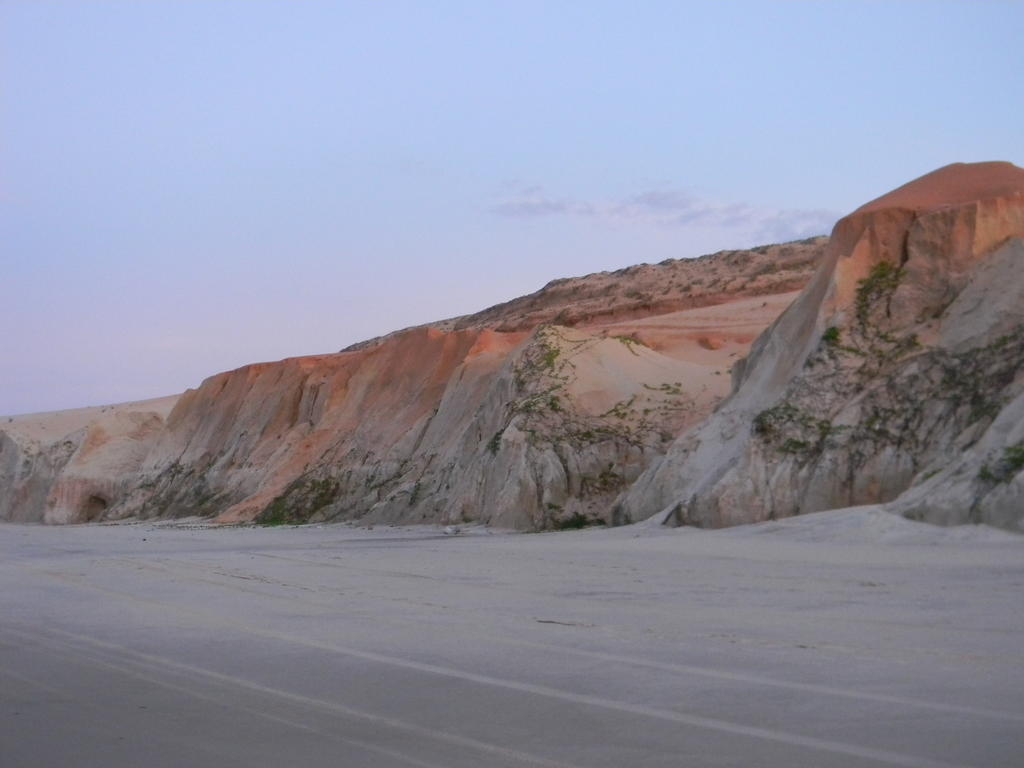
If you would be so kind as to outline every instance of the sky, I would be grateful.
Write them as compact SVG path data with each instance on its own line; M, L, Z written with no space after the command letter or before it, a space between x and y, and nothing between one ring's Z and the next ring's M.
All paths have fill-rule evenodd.
M827 233L838 217L888 190L952 161L1007 160L1024 166L1024 2L737 2L530 0L316 2L312 0L95 0L0 0L0 415L145 399L195 388L207 376L248 363L332 351L391 330L466 313L536 290L550 279Z

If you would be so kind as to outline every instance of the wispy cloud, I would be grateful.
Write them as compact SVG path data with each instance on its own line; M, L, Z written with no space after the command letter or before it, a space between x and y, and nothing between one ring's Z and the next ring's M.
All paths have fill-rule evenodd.
M516 217L538 217L560 215L592 215L593 212L587 204L539 197L524 197L508 200L498 203L491 208L492 212L505 216Z
M821 209L778 209L755 206L744 203L724 203L702 199L679 189L663 188L644 191L619 200L591 201L548 196L541 187L529 187L490 206L491 213L502 216L525 218L565 216L582 217L669 227L697 227L735 230L760 241L781 242L829 232L839 216L837 212Z

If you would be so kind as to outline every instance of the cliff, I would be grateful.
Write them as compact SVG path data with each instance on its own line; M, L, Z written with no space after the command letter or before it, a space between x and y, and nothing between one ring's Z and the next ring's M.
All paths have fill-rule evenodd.
M110 506L135 486L143 461L164 427L165 420L178 398L173 396L147 401L3 418L0 422L0 520L58 523L95 521L106 518Z
M622 522L659 514L668 523L716 527L762 521L833 508L870 503L889 503L889 510L917 519L946 524L980 522L1019 529L1024 513L1024 282L1024 171L1005 162L946 166L859 208L835 226L825 259L805 291L754 344L748 360L736 370L734 392L712 417L674 442L617 501L615 519Z
M684 429L702 419L728 393L729 369L806 283L825 250L825 237L804 242L735 251L555 281L535 293L472 315L405 330L331 354L252 365L214 376L179 397L171 412L132 430L124 423L97 453L85 432L112 429L97 422L35 443L10 430L0 447L0 467L11 467L0 479L0 518L60 522L200 515L228 522L258 519L267 522L352 519L395 522L483 522L526 530L610 521L611 502ZM41 417L17 417L23 425Z
M57 522L202 515L225 521L482 522L522 530L627 523L657 515L670 524L721 527L861 504L884 504L895 513L942 524L982 522L1018 530L1024 512L1024 171L1006 162L949 165L866 204L837 223L831 237L552 281L536 293L469 315L392 333L331 354L257 364L214 376L175 399L0 421L0 519Z

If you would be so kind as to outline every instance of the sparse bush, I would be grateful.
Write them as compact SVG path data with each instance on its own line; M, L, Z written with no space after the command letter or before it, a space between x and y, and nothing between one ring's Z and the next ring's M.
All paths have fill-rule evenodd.
M330 504L337 498L340 488L339 482L332 478L324 478L300 477L289 485L284 492L274 499L255 520L258 525L273 526L304 523L314 514Z
M1002 483L1009 482L1019 472L1024 468L1024 441L1007 446L998 462L992 468L987 464L983 465L979 471L978 478L986 482L995 483Z
M500 448L502 438L504 430L503 428L495 433L489 441L487 447L492 455L496 455Z
M754 433L769 445L773 445L782 453L801 454L823 450L827 437L843 428L834 426L826 419L821 419L786 402L784 402L758 414L753 421Z
M898 286L903 276L903 269L898 267L887 261L881 261L873 266L868 276L858 282L855 306L857 319L862 327L866 327L868 323L868 318L871 308L877 301L889 298Z
M622 335L612 336L625 346L635 357L640 355L635 351L634 346L647 346L643 342L632 336Z
M1024 441L1007 447L1004 452L1004 459L1009 470L1015 474L1024 467Z
M785 453L800 453L808 449L810 445L807 441L790 438L784 442L780 448L781 451Z
M591 526L604 525L604 521L597 519L590 519L576 511L571 517L551 522L551 528L557 531L572 530L576 530Z

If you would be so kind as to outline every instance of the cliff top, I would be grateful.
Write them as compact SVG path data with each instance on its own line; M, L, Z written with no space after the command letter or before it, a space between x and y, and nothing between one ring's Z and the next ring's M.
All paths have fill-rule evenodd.
M973 163L953 163L924 175L859 207L852 215L892 208L900 208L921 211L964 204L977 200L1024 195L1024 170L1008 162L994 161Z

